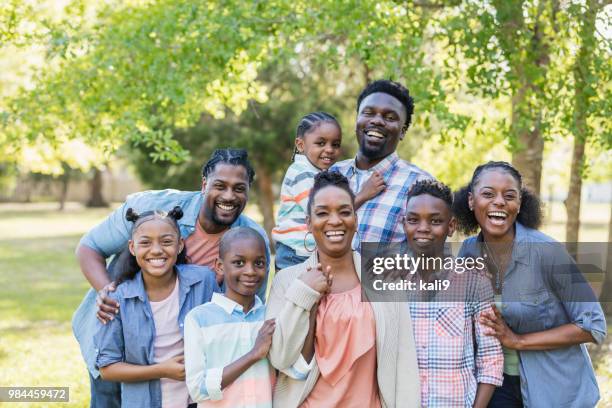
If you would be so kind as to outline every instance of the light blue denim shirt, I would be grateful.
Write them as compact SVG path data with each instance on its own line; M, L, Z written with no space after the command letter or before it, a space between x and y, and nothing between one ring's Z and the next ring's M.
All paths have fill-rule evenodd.
M107 218L93 228L81 238L79 245L84 245L96 251L106 258L120 253L127 245L131 233L132 223L125 219L125 214L128 208L133 208L137 213L156 209L169 211L175 206L180 206L183 211L183 216L178 222L182 238L186 238L194 232L200 209L203 203L203 194L199 191L182 191L171 189L139 192L129 195L124 204L111 213ZM95 357L93 341L93 335L96 329L96 291L90 289L73 316L72 325L74 334L79 344L88 369L96 379L99 374L95 366ZM240 215L231 227L247 226L257 230L265 240L267 265L266 278L257 294L264 301L270 263L269 241L263 228L250 218L244 215Z
M509 327L518 334L537 332L572 323L591 333L597 344L605 339L607 329L604 314L591 288L561 244L541 232L526 227L517 222L512 257L503 279L502 298L502 314ZM580 344L556 349L537 351L518 351L522 397L525 407L548 407L563 408L594 407L600 397L592 365L585 344ZM480 256L480 238L476 236L465 239L458 256Z
M96 367L104 367L119 362L124 362L139 365L155 365L154 350L155 328L153 315L143 282L142 273L138 272L134 279L124 282L110 296L120 303L120 313L106 325L97 322L97 331L94 337ZM196 265L177 265L179 292L179 311L178 322L180 330L184 332L184 320L188 312L194 308L211 300L213 293L220 291L215 279L215 274L210 268ZM162 408L161 384L159 380L122 383L122 407L131 408Z

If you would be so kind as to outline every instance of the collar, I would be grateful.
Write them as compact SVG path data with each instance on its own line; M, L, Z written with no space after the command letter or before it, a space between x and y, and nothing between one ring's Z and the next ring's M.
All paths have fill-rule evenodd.
M139 271L133 279L125 281L120 285L123 287L122 296L124 298L131 298L138 297L142 302L146 297L146 291L145 289L141 271Z
M294 162L304 166L308 167L309 170L316 173L320 172L321 170L319 169L310 162L306 156L306 155L297 153L299 154L295 154Z
M190 287L202 281L205 276L204 269L209 269L201 266L183 264L175 266L175 272L177 273L179 289L181 293L187 292ZM137 297L143 302L147 297L141 270L139 271L133 279L126 281L121 284L123 288L122 295L123 298L132 298Z
M183 211L184 215L179 221L178 219L178 224L190 227L195 227L203 201L203 195L201 191L196 193L192 199L184 206Z
M380 174L386 179L386 175L388 171L392 169L400 159L397 152L393 152L380 161L379 163L367 170L377 172ZM350 177L357 172L358 168L356 166L356 156L352 161L351 166L349 169L347 177Z
M232 314L233 311L236 310L243 313L243 307L239 304L220 293L214 292L210 301L223 309L227 314ZM257 295L255 295L255 302L253 306L248 313L250 313L258 309L263 306L263 303Z

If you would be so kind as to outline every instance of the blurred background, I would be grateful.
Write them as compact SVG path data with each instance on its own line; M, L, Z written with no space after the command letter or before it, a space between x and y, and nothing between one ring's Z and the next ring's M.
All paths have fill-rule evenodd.
M271 231L282 177L291 160L296 126L302 115L322 109L337 116L342 126L344 159L356 154L354 127L357 94L369 80L389 78L405 84L416 101L413 122L398 150L401 157L422 167L455 189L468 182L475 166L489 160L508 160L520 169L529 187L538 193L545 204L545 232L565 242L612 242L612 5L593 0L397 0L311 1L295 0L194 2L177 0L0 0L0 386L70 386L71 406L88 407L89 383L69 322L88 286L78 268L73 252L81 235L102 219L131 192L156 188L199 189L202 165L216 147L245 147L257 173L246 212ZM602 395L601 407L612 407L612 343L610 339L605 345L590 348ZM599 282L600 291L612 292L612 276ZM611 254L607 254L608 275L612 275ZM610 317L612 305L604 304Z

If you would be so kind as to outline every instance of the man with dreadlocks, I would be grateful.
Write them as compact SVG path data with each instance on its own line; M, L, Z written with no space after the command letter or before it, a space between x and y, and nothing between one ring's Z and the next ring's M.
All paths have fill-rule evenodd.
M101 380L95 365L96 353L93 342L96 324L96 302L98 306L97 318L102 322L111 320L118 311L118 304L108 296L108 292L115 290L112 261L107 269L106 260L122 252L128 243L131 226L125 220L126 210L131 208L138 212L154 209L171 209L179 205L185 215L178 221L181 237L185 240L188 262L213 268L219 253L219 243L224 232L231 228L244 226L253 228L262 235L266 244L267 266L270 260L269 243L265 231L256 222L241 214L246 204L250 187L254 177L254 171L248 160L247 151L240 149L219 149L214 151L210 159L203 167L201 191L180 191L172 189L140 192L128 196L126 202L82 237L75 252L82 272L93 288L89 291L73 318L73 329L90 372L91 388L91 407L120 407L120 384ZM267 272L258 294L261 299L265 298Z

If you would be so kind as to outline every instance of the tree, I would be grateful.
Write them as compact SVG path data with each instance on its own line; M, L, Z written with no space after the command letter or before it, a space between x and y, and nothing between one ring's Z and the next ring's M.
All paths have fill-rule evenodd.
M578 27L577 39L579 43L579 48L572 69L574 85L574 96L571 100L570 107L571 116L565 117L574 139L569 189L565 204L567 212L566 239L568 243L578 242L579 238L582 181L585 170L585 149L589 140L596 138L609 148L611 147L609 117L599 116L606 111L601 109L603 103L610 105L609 100L612 96L609 87L603 87L599 91L597 84L602 83L609 83L612 79L611 75L612 65L610 61L610 45L605 43L605 39L597 39L596 22L598 13L603 9L604 2L596 0L587 0L584 5L574 3L569 10L576 16L574 20Z

